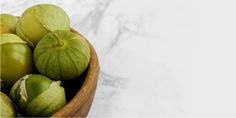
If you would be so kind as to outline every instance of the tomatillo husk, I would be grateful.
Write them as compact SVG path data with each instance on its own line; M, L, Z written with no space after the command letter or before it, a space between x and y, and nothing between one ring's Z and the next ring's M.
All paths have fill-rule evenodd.
M17 17L14 16L9 14L0 14L0 34L7 33L16 33L16 24L18 20Z
M90 59L90 49L89 45L86 41L81 35L67 31L62 30L59 30L49 33L42 38L37 45L34 51L34 59L35 65L37 69L40 73L49 77L52 79L57 80L68 81L73 80L79 77L86 69L89 63Z
M46 76L35 74L29 74L31 75L26 75L17 81L13 86L10 92L10 97L16 104L20 109L20 110L28 116L50 116L66 104L66 100L64 88L60 86L60 81L53 81L46 77Z
M22 39L26 40L29 44L33 44L34 47L42 37L46 34L53 31L58 30L70 30L70 24L69 17L63 9L57 6L50 4L39 4L34 6L33 6L25 10L23 14L21 16L17 25L17 29L16 32Z
M15 117L16 113L12 102L8 97L8 96L1 92L0 93L0 117L3 118L11 117Z
M1 74L1 78L6 88L10 89L13 84L20 78L25 75L31 73L33 70L33 56L32 52L30 48L25 41L21 39L17 36L13 34L5 33L7 34L0 34L0 38L1 42L0 41L1 56L0 54L1 60L1 69L0 67Z

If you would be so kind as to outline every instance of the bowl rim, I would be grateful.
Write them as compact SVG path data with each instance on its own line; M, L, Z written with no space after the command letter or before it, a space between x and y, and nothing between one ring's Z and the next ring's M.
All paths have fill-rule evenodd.
M98 58L96 52L90 42L82 35L78 32L72 28L71 27L71 32L76 33L82 36L88 43L90 47L90 62L88 66L88 68L85 79L80 89L79 90L71 100L67 102L67 104L60 109L58 111L51 115L51 117L59 117L74 116L78 113L76 112L81 109L86 102L89 102L89 100L92 100L91 102L92 102L95 94L98 78L100 69L99 64ZM79 114L82 115L79 117L86 117L90 109L92 103L91 103L90 103L87 113L83 114Z

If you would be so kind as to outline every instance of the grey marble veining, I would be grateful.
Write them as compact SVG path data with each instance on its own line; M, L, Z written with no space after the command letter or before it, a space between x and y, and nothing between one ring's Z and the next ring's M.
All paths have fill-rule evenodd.
M37 0L33 1L27 0L10 0L0 2L1 8L1 13L10 13L16 15L20 15L26 8L35 4L44 3L52 3L61 6L69 15L71 19L71 26L86 36L95 48L99 57L101 69L96 95L88 117L163 117L167 116L172 117L184 116L191 117L212 117L216 116L223 117L229 116L236 117L236 100L235 89L236 77L235 73L236 69L235 41L236 37L235 33L236 29L235 1L211 0Z

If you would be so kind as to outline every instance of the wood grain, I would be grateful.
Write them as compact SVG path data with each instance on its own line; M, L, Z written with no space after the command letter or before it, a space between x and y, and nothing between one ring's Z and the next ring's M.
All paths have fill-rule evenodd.
M99 71L99 63L97 55L94 49L87 39L88 44L89 42L91 53L90 58L90 62L88 68L85 78L85 79L80 89L79 90L71 100L62 108L51 116L52 117L86 117L89 111L92 104L93 100L96 90L97 83L98 79ZM72 29L71 30L72 32L82 35L76 31Z

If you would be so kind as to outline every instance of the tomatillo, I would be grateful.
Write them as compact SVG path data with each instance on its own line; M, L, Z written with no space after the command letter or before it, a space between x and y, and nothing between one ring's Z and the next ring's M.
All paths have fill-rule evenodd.
M5 33L7 34L1 34L0 37L1 43L0 41L1 56L0 54L1 60L1 69L0 67L1 74L1 78L3 81L5 87L10 89L13 84L20 78L25 75L31 73L33 70L33 62L32 58L33 55L31 50L27 44L28 43L24 41L17 36L13 34Z
M17 17L9 14L0 14L0 34L7 33L16 33L16 24L18 20Z
M0 93L0 116L1 118L8 117L15 117L16 113L15 112L14 107L11 100L8 98L8 96L1 92Z
M66 104L66 100L64 88L60 86L60 81L53 81L46 77L46 76L35 74L29 74L31 75L26 75L17 81L13 86L10 92L10 98L15 102L22 112L26 114L28 116L50 116Z
M30 46L34 47L43 36L50 32L57 30L70 30L70 22L69 17L63 9L55 5L51 4L39 4L34 6L33 6L25 10L23 14L22 14L16 27L16 32L22 39L27 41L30 45Z
M40 73L49 77L54 80L69 81L73 80L77 78L85 71L89 64L90 60L90 49L89 44L88 44L83 36L79 34L73 33L69 31L59 30L49 33L42 38L37 45L34 51L34 62L37 69Z

